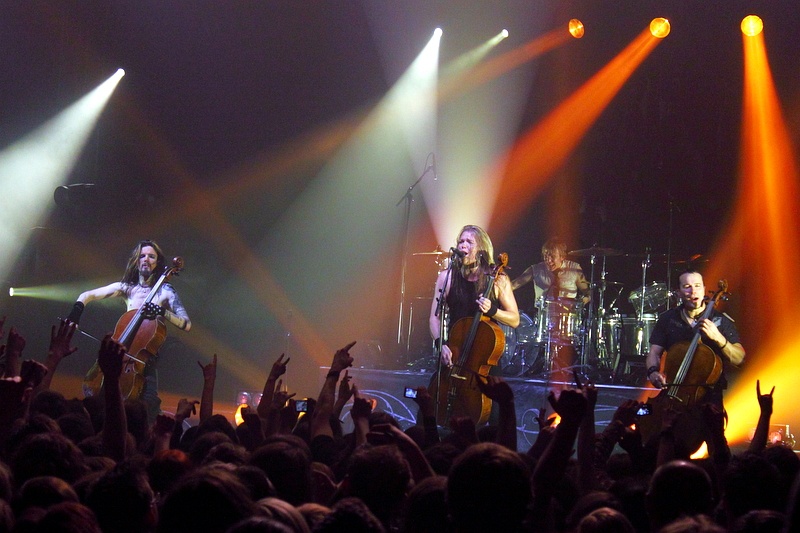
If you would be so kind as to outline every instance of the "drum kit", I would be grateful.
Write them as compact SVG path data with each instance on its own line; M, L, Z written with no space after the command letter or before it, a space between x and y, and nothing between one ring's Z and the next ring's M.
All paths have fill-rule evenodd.
M559 371L578 371L589 376L596 381L619 381L634 365L643 367L649 348L648 339L657 319L658 314L669 307L671 294L667 283L655 282L646 283L647 269L650 265L650 254L645 254L642 264L642 285L627 295L627 300L635 314L620 314L620 301L624 288L624 283L606 280L606 258L614 256L637 257L612 248L593 247L569 252L568 257L590 257L591 269L588 281L591 289L591 301L585 305L580 299L540 297L536 302L532 317L522 312L520 326L515 329L502 326L506 335L506 350L501 362L503 375L510 376L549 377L556 367L568 360L569 367L560 367ZM600 262L599 280L595 280L595 265ZM560 354L564 351L571 351L573 355L564 358Z

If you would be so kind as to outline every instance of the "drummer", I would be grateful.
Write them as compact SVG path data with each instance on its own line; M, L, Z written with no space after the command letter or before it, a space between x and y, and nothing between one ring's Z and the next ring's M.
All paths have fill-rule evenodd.
M523 273L512 281L512 288L515 290L533 281L536 302L540 302L542 298L549 300L558 298L577 299L579 295L583 303L587 304L590 300L590 284L586 279L579 263L567 259L567 248L566 243L558 238L551 238L542 245L543 261L534 265L529 266Z

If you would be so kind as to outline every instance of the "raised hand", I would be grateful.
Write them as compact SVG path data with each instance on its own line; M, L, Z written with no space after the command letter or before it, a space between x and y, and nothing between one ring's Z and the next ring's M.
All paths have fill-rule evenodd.
M357 342L353 341L337 351L334 355L330 372L340 372L351 366L352 366L354 359L350 356L349 351Z
M198 361L198 364L202 370L204 381L215 381L216 377L217 365L217 355L218 354L214 353L211 362L206 365L204 365Z
M283 409L286 405L288 400L294 397L297 393L289 393L288 390L283 390L282 383L280 379L276 386L273 397L272 402L272 407L277 410Z
M20 335L13 326L9 331L7 341L5 348L6 362L6 377L15 377L19 375L20 369L21 355L26 345L26 339Z
M640 405L638 401L631 399L625 399L619 406L613 415L612 420L617 420L625 426L630 426L636 422L636 413Z
M185 398L181 398L178 403L176 411L176 418L183 420L188 418L192 415L197 413L197 406L200 402L196 400L191 401Z
M584 394L579 391L567 389L561 391L558 397L551 391L548 397L548 400L555 412L559 414L562 418L562 423L569 421L577 421L581 419L586 411L588 402Z
M287 357L285 361L283 359L286 355L282 353L276 361L274 362L269 374L268 379L274 381L278 379L281 376L286 373L287 366L291 358Z
M77 328L77 325L65 319L59 321L58 329L52 325L51 332L51 338L47 357L55 362L59 361L75 352L79 348L70 346L74 334Z
M26 345L26 339L20 335L15 328L12 327L9 332L7 343L7 350L10 352L17 352L19 355L23 351Z
M346 404L353 395L353 385L349 384L352 378L346 370L345 374L342 378L339 384L338 394L337 399L337 403Z
M119 379L123 366L123 361L126 351L124 346L112 338L108 333L102 340L100 349L98 353L98 363L104 374L106 380L113 379Z
M356 385L353 385L353 391L354 397L351 409L351 416L355 422L358 418L368 419L372 411L372 402L367 398L361 396Z
M757 397L758 401L762 414L772 415L773 409L773 394L775 389L774 385L769 393L770 394L762 394L760 387L760 380L757 380Z
M20 377L23 383L33 388L36 388L48 372L48 368L40 362L32 360L23 360L21 366Z
M476 374L475 379L479 390L491 400L500 403L509 402L513 401L514 397L511 387L502 378L494 376L488 376L484 377Z
M434 416L435 412L434 400L426 387L420 386L415 389L417 394L413 401L418 405L423 416Z

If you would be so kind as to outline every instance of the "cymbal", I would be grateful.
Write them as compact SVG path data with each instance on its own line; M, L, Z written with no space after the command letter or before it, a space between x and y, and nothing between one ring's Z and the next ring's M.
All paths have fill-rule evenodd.
M667 254L663 253L626 253L625 256L626 257L646 259L648 256L652 259L659 258L665 258Z
M421 256L428 255L437 256L446 255L449 253L444 251L438 250L434 250L436 251L428 252L420 252L414 253L411 255L416 256Z
M593 287L597 288L602 286L609 287L621 287L624 285L622 282L610 281L598 281L593 284Z
M581 249L568 252L568 255L573 256L583 257L590 256L616 256L623 255L622 251L611 248L595 247L590 247L592 248Z
M673 265L680 265L698 263L705 263L709 262L709 258L705 258L700 254L695 254L684 260L672 260L669 262Z

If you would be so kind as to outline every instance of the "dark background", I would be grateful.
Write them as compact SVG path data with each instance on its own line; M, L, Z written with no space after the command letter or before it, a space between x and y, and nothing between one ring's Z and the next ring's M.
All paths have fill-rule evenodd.
M742 41L738 23L751 12L764 18L768 58L791 131L797 132L798 91L796 83L800 38L795 34L800 13L793 1L6 1L0 18L0 149L17 140L123 67L127 70L67 183L96 183L96 194L71 209L56 208L33 235L7 283L17 286L83 282L78 291L91 287L94 280L115 281L120 275L131 248L138 239L152 237L162 245L167 254L182 254L188 270L175 282L195 325L264 372L247 382L221 362L220 388L227 397L240 388L258 389L275 355L287 350L306 378L294 377L301 393L315 394L316 374L310 373L333 352L311 354L292 325L297 309L285 315L255 297L242 272L259 277L237 247L226 247L225 227L235 230L238 239L261 259L331 350L356 337L370 365L401 366L425 354L427 301L437 269L425 258L409 258L409 296L418 296L413 354L392 346L402 241L402 207L381 206L389 232L371 236L369 257L349 257L346 265L342 256L325 252L311 260L270 256L263 238L303 193L327 161L326 152L299 149L299 160L284 160L289 146L307 146L313 132L346 119L381 100L439 25L445 32L439 56L443 65L505 27L511 33L495 54L501 53L576 18L583 20L588 32L581 43L573 43L519 67L533 80L514 128L518 135L532 127L629 43L657 15L672 22L672 33L635 72L576 149L564 172L559 172L494 248L510 253L513 276L540 259L540 246L551 232L556 198L569 197L569 210L557 214L569 218L576 229L570 250L597 244L631 254L607 259L608 278L624 284L620 313L632 313L625 295L642 285L641 255L649 249L656 255L646 282L667 282L668 268L664 261L708 253L722 231L735 192L742 96ZM4 299L2 305L30 339L31 355L44 352L49 322L69 309L69 300ZM162 387L195 391L199 384L195 360L207 360L213 350L187 346L187 335L173 332L162 359ZM419 197L412 207L411 253L452 244L436 241ZM241 175L240 168L259 160L267 169L260 185L227 197L223 193ZM99 333L111 327L122 306L92 306L85 314L84 329ZM198 225L207 204L199 201L187 212L187 198L203 191L225 198L216 207L224 213L227 227L208 220ZM326 299L331 291L317 281L343 276L335 294L340 304L315 307L315 298ZM65 364L79 374L87 366L95 347L81 338L81 356ZM405 183L386 184L397 200L417 176L410 165ZM531 300L527 293L518 294L522 310L530 310ZM346 258L347 234L337 247ZM293 296L301 286L315 296ZM742 302L731 301L732 315ZM22 183L37 176L18 176Z

